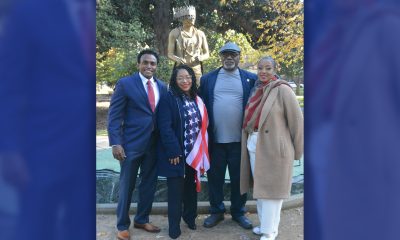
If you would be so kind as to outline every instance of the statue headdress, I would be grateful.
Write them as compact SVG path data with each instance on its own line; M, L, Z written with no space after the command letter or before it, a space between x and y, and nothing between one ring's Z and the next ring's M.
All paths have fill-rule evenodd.
M179 20L187 18L191 19L195 19L196 17L196 10L194 6L182 6L184 7L174 8L173 9L173 18Z

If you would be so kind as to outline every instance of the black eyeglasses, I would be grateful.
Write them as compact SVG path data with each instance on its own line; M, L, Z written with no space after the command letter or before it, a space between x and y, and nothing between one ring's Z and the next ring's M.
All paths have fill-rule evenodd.
M234 58L239 56L239 53L235 52L225 52L221 53L222 57L226 58L230 56L230 57Z

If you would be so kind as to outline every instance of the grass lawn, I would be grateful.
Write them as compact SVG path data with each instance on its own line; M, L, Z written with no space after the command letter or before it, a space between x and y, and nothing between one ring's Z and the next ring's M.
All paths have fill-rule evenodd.
M101 129L97 130L96 128L96 136L107 136L107 130L105 129Z

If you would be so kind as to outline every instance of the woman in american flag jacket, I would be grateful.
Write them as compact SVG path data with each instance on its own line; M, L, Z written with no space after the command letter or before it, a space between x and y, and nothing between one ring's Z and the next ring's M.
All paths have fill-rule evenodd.
M193 69L185 65L180 65L174 69L173 73L170 80L168 94L163 95L159 102L159 109L161 113L157 117L157 122L160 136L157 148L158 152L158 175L167 177L168 195L168 208L169 236L174 239L180 236L181 232L180 227L180 220L183 219L190 229L195 230L196 228L195 220L197 216L197 194L200 190L200 175L209 169L208 142L207 128L208 124L208 118L207 111L203 102L197 94L196 78Z

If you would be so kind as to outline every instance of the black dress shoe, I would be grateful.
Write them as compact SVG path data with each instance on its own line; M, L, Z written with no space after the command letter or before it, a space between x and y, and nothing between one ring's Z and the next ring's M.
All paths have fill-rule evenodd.
M191 221L187 221L184 217L183 219L186 224L187 224L188 228L192 230L196 230L197 228L196 224L195 223L195 219Z
M198 229L197 228L196 224L194 223L196 222L188 222L184 220L187 225L189 229L194 230Z
M187 224L188 228L192 230L196 230L197 228L196 224L192 223L194 224Z
M181 230L179 229L175 230L171 230L170 228L169 233L170 238L175 239L177 239L181 234Z
M251 229L252 227L252 223L248 218L244 216L239 216L241 217L236 217L234 218L233 216L232 220L236 221L242 228L247 229Z
M223 213L220 213L216 214L212 214L204 220L204 222L203 226L207 228L210 228L216 226L220 221L224 220L224 215Z

